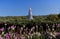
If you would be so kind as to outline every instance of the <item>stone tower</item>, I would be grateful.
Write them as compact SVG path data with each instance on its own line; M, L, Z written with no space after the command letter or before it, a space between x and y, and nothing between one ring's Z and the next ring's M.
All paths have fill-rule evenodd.
M30 9L29 7L28 18L29 20L33 20L32 11L31 7Z

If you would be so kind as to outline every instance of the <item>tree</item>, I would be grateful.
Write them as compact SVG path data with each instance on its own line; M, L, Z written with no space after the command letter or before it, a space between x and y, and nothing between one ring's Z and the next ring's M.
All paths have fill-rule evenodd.
M59 12L58 17L60 20L60 14Z
M58 16L55 14L50 14L52 15L48 15L47 19L53 21L53 22L58 20Z

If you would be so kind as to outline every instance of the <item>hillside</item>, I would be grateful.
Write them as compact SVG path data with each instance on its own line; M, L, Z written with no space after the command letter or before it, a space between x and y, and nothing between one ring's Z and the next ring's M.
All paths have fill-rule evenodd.
M44 22L49 23L47 22L52 23L60 23L60 16L59 18L60 14L49 14L51 15L41 16L33 16L34 19L31 21L39 23ZM0 23L14 23L12 24L16 23L19 24L23 22L24 23L28 23L29 21L27 16L7 16L3 17L0 17Z

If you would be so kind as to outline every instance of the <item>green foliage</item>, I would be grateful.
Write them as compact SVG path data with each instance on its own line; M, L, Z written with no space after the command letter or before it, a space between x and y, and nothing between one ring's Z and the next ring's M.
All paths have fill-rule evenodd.
M47 19L53 21L54 21L58 20L58 16L54 14L52 14L48 16Z
M33 16L34 19L32 20L28 20L28 17L26 16L10 16L4 17L0 17L0 22L13 24L20 24L18 25L22 24L26 24L25 25L29 23L31 24L36 23L34 24L39 24L43 22L44 23L60 23L60 14L49 14L51 15L41 16Z
M58 17L60 20L60 14L59 12Z

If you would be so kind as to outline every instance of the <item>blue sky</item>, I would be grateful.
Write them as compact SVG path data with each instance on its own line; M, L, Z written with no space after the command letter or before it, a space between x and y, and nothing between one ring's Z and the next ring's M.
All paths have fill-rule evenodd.
M28 15L29 8L31 7L32 9L32 14L35 15L45 15L52 14L56 14L60 13L60 0L0 0L0 16L23 16Z

